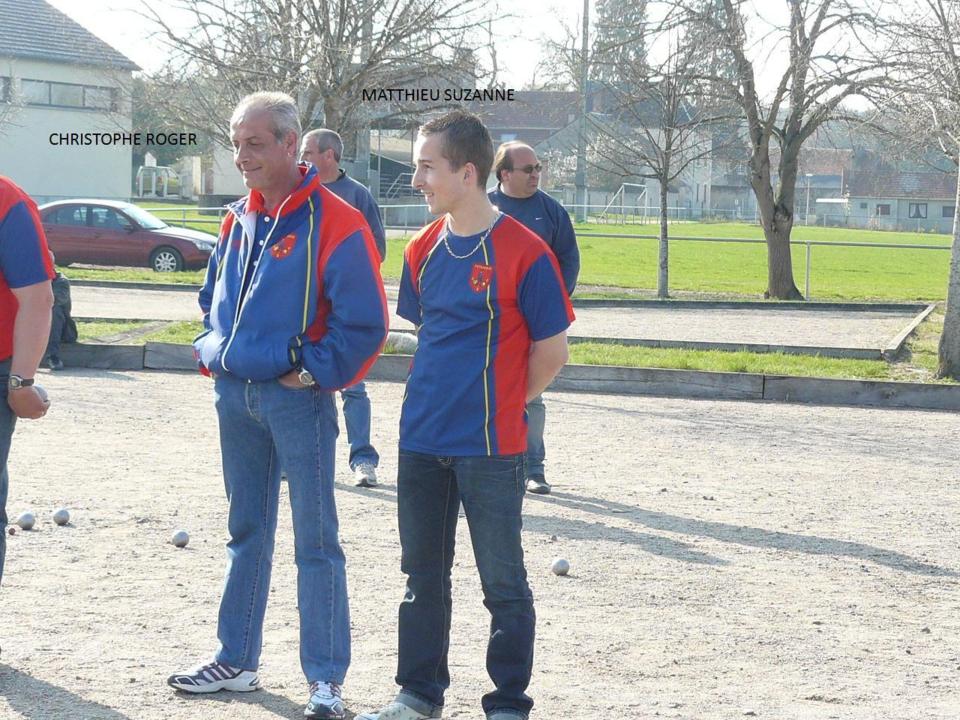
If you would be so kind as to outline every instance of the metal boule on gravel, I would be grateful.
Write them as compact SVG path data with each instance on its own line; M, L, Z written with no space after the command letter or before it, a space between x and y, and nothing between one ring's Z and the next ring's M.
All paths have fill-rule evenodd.
M570 564L566 559L558 557L553 562L551 566L553 573L559 576L567 575L570 569Z
M22 530L30 530L34 527L36 520L35 515L31 512L24 512L17 518L16 523Z
M186 531L181 529L175 532L172 536L170 542L175 546L179 548L185 547L189 542L189 535Z
M70 520L70 514L68 509L64 508L60 508L54 512L52 518L55 524L59 526L63 526L68 524Z

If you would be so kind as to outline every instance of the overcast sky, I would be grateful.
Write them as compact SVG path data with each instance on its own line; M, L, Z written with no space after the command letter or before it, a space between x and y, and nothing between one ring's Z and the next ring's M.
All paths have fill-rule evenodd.
M500 4L508 6L519 19L506 25L501 32L523 33L521 37L504 37L497 45L498 61L500 68L499 80L507 87L519 89L530 80L541 55L541 34L561 35L562 21L574 26L579 22L582 11L582 0L529 0L519 3L500 0ZM165 56L157 41L146 37L152 32L152 24L133 12L142 4L137 0L46 0L52 5L78 22L149 72L159 69ZM180 27L189 27L189 16L178 18L176 11L168 10L170 23L180 23ZM594 2L590 0L592 14Z

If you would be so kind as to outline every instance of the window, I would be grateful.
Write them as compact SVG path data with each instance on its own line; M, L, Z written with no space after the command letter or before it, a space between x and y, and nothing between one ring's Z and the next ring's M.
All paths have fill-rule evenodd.
M0 101L5 103L10 102L10 97L11 79L8 77L0 77Z
M46 105L58 107L96 110L117 111L117 89L115 88L25 79L21 81L21 86L24 102L30 105Z
M953 218L955 214L955 205L943 205L942 208L942 218Z
M925 203L909 203L908 216L911 219L922 219L927 218L928 205Z
M79 107L83 107L83 86L60 83L50 83L50 104L58 106Z
M861 202L859 206L861 208L859 209L864 209L864 210L868 208L868 203L866 202Z
M25 104L42 105L50 105L49 84L45 82L33 80L21 80L21 90Z
M876 209L876 216L889 216L891 211L891 204L877 204Z
M87 108L113 111L117 111L116 88L90 87L84 87L84 93L83 106Z
M89 210L91 214L93 228L112 230L119 230L131 228L132 226L129 220L118 213L113 209L101 207L91 207Z
M84 206L65 206L55 210L47 217L47 221L55 225L78 226L86 226Z

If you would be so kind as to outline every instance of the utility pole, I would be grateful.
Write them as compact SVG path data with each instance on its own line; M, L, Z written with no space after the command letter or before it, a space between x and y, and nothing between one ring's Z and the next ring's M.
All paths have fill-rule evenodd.
M581 56L580 109L580 115L575 177L576 191L576 222L586 222L587 211L586 154L588 60L588 26L589 0L583 1L582 52Z

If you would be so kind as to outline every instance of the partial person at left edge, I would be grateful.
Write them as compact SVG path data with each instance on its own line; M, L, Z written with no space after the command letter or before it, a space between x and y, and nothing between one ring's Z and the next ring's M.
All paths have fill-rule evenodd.
M24 191L6 177L0 176L0 391L4 395L0 404L0 537L0 580L2 576L6 546L7 525L6 504L9 482L7 464L14 427L18 418L37 419L45 415L50 403L35 385L35 375L47 345L53 301L51 281L55 273L35 203Z

